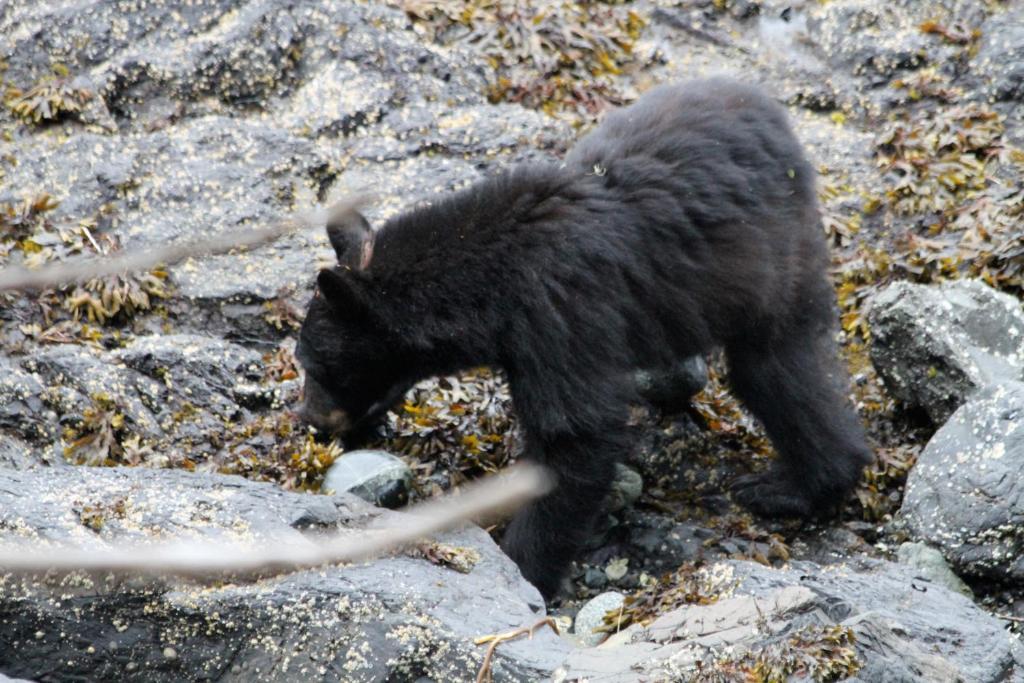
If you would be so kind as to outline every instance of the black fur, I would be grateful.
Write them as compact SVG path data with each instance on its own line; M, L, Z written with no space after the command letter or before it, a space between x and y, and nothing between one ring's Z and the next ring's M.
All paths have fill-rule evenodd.
M524 573L548 598L557 591L562 573L583 542L612 478L614 463L628 452L627 408L636 398L632 369L669 367L679 359L724 346L735 391L764 424L781 457L771 472L738 480L734 494L744 505L761 514L806 516L832 508L851 490L870 457L858 419L842 397L845 377L835 359L833 292L826 278L827 254L815 196L815 174L788 125L783 109L757 90L727 80L705 80L655 88L630 107L614 112L593 132L578 143L561 166L527 166L508 171L440 201L390 220L375 236L370 264L361 270L356 248L341 251L339 268L320 274L320 295L313 300L301 332L298 355L311 380L315 399L346 411L350 429L383 410L414 380L480 365L500 366L507 374L525 439L525 456L548 466L557 474L559 489L515 517L502 544ZM311 421L325 423L316 407L306 409Z

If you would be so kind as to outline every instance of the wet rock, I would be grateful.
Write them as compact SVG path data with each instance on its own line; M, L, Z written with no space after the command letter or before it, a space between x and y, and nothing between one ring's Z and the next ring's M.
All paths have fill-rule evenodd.
M618 592L610 591L599 595L587 602L580 610L575 619L574 632L584 647L591 647L597 645L607 637L607 633L594 630L603 624L604 615L610 610L616 609L624 604L624 595Z
M969 399L929 441L908 477L901 514L914 536L940 549L959 574L1015 582L1024 580L1024 485L1020 475L1024 465L1024 383L1010 382L986 388Z
M608 582L608 578L604 570L596 567L588 567L585 572L583 578L584 584L589 588L599 590L605 587Z
M973 597L973 592L950 568L941 552L922 543L902 543L897 550L897 559L899 563L913 568L924 578L932 582L969 597Z
M417 680L473 681L485 652L472 639L536 623L542 600L483 530L470 528L438 537L439 542L473 549L481 557L466 575L413 555L399 554L371 562L298 571L252 581L243 579L209 585L173 579L122 581L105 577L73 577L67 581L7 580L0 594L0 669L9 676L158 681L209 679L246 680L301 680L326 677L346 681ZM402 525L403 515L375 508L350 495L322 496L284 492L278 487L233 477L166 470L72 467L18 472L0 469L0 545L26 541L69 544L81 548L101 548L110 543L179 537L222 543L316 543L318 534L335 530L354 534L370 526ZM549 630L538 630L530 640L504 642L495 652L495 681L541 680L563 660L571 647ZM312 531L302 532L310 519L320 520Z
M659 574L700 558L709 550L704 544L707 539L719 535L692 522L676 522L670 518L648 512L634 511L625 518L625 525L629 535L627 549L630 557L634 559L637 566L650 566Z
M609 512L615 513L633 505L641 497L643 490L643 480L640 474L627 466L616 462L615 478L608 496L606 503Z
M377 450L356 450L345 453L336 460L327 471L322 486L325 491L344 492L351 493L368 502L388 508L398 508L407 502L412 483L412 473L408 466L399 458L385 451Z
M887 287L872 300L869 318L872 333L871 358L888 389L908 407L923 409L934 424L940 425L977 389L993 382L1024 378L1024 314L1018 301L1007 294L999 293L978 280L962 280L934 286L897 282Z
M575 651L555 676L568 680L584 679L604 683L650 680L690 680L700 673L718 672L725 681L741 666L753 666L756 659L772 667L783 652L808 657L820 674L867 681L940 680L1003 681L1024 675L1024 646L998 622L964 597L935 584L922 587L910 569L891 563L866 559L826 570L809 563L795 562L784 569L771 569L758 564L731 561L715 564L712 570L734 587L713 604L689 606L670 611L646 626L634 625L617 634L600 647ZM812 656L813 645L803 650L793 642L831 644Z

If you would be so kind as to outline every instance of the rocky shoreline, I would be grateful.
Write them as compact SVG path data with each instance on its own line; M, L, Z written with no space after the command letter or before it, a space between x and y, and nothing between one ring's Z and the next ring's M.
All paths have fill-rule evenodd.
M734 680L753 671L792 679L1024 681L1021 472L1024 448L1018 436L1024 377L1023 260L1024 12L1009 2L646 0L623 2L500 3L531 17L518 23L485 3L401 2L226 0L87 4L64 1L0 6L4 99L0 114L0 267L116 253L274 221L358 190L374 189L371 223L512 164L557 159L603 110L663 81L726 71L760 83L787 106L819 172L824 223L832 244L844 350L855 380L851 390L879 457L838 519L801 525L751 518L725 494L729 478L763 466L772 454L759 430L730 397L716 358L649 389L696 393L691 408L675 416L638 406L636 451L623 466L600 533L576 566L562 602L545 607L487 533L472 527L436 538L444 552L403 552L377 560L244 581L127 580L85 576L29 580L0 575L0 677L45 681L123 677L135 680L476 680L488 646L473 640L533 625L550 613L564 634L545 627L494 646L493 680ZM314 440L290 414L301 384L291 349L318 265L332 260L322 234L298 231L262 247L41 292L0 294L0 547L27 539L85 547L174 537L315 541L319 533L401 523L403 512L382 510L346 491L392 506L437 495L515 461L515 417L502 375L484 370L422 384L391 414L375 445L395 455L363 461L322 489L324 477L350 453ZM478 559L457 569L437 559L465 552Z

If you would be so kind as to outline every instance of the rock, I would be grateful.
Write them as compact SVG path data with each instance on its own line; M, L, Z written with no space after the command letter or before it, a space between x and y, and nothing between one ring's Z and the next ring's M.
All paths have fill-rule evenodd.
M14 432L20 438L32 441L44 442L55 438L52 415L47 413L44 397L45 386L38 375L24 370L4 358L0 358L0 428Z
M638 389L646 401L667 412L678 411L687 405L691 398L705 386L708 380L708 369L705 359L700 356L693 356L682 361L670 369L662 371L641 370L636 373L636 381Z
M975 606L968 599L939 585L922 585L910 569L888 562L864 559L823 570L809 563L793 562L784 569L772 569L755 563L727 561L709 568L729 587L713 604L685 606L662 615L646 626L632 625L597 648L576 650L554 676L558 679L614 683L641 680L694 680L698 671L709 680L731 680L736 671L762 662L758 670L783 670L780 654L801 659L808 678L878 681L960 680L995 682L1024 677L1024 646L996 619Z
M900 514L915 537L940 549L959 574L1013 582L1024 580L1024 483L1020 475L1024 468L1024 382L1010 382L986 388L969 399L929 441L909 475Z
M0 683L34 683L26 679L16 678L18 679L10 678L0 673Z
M382 450L355 450L343 454L329 467L321 487L326 491L351 493L371 503L389 508L397 508L408 502L408 496L412 483L412 474L410 468L399 458Z
M40 457L30 445L16 438L0 433L0 468L25 469L39 464ZM64 462L52 454L50 456L41 458L49 463L58 465Z
M897 550L897 559L899 563L912 567L925 579L971 598L974 594L971 590L950 568L941 552L922 543L902 543Z
M624 602L623 594L613 591L600 594L588 601L580 610L575 619L574 632L584 647L591 647L597 645L607 637L607 633L594 630L603 624L604 615L610 610L616 609L622 606Z
M1020 8L1007 7L1007 12L992 15L980 30L981 36L977 52L970 61L973 74L982 80L984 90L990 99L998 101L1024 101L1024 9Z
M640 474L627 466L616 462L615 478L606 501L608 512L615 513L632 506L641 497L643 490L643 480Z
M0 369L6 368L0 387L0 429L9 429L14 437L34 445L36 457L44 456L50 463L64 459L59 454L77 438L63 433L63 427L78 433L87 412L109 404L111 415L123 415L123 438L137 437L165 455L177 452L196 459L217 452L227 426L247 423L251 409L271 407L279 399L274 386L263 382L264 364L260 352L220 339L196 335L170 334L135 338L124 347L110 351L77 345L50 346L21 360L20 364L0 362ZM72 453L72 459L83 459Z
M583 581L586 586L593 589L599 590L605 587L608 582L608 578L604 570L596 567L588 567L584 574Z
M999 380L1024 378L1024 314L1018 301L1007 294L999 293L978 280L960 280L935 286L898 282L889 285L872 300L869 317L872 334L871 357L875 367L894 396L909 407L922 408L935 425L940 425L978 388Z
M485 652L472 639L536 623L543 601L483 530L473 527L438 536L438 542L474 550L481 557L466 574L402 552L371 562L324 567L252 580L201 582L75 576L59 581L8 578L0 591L0 670L12 677L99 680L116 677L156 682L207 679L283 681L327 678L348 681L417 680L473 681ZM234 477L165 470L70 467L19 472L0 470L0 546L20 542L68 544L78 548L103 548L113 542L144 542L172 537L222 543L315 543L319 534L337 530L347 533L403 523L403 515L373 507L351 495L324 496L286 492L275 486ZM503 642L495 653L494 678L498 681L542 680L564 659L571 647L549 630L538 630L532 638Z

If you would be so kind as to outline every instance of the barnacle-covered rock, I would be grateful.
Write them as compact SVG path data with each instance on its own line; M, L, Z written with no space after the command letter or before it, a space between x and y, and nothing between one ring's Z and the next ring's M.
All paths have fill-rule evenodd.
M429 679L467 683L475 679L485 652L473 639L535 622L541 598L483 530L471 527L439 536L415 550L361 563L333 565L263 577L206 583L175 579L122 581L113 577L74 575L64 581L7 577L0 593L0 671L36 680L49 675L95 679L121 676L150 682L205 679L368 681ZM24 542L63 543L82 549L102 549L114 543L143 543L175 537L222 545L228 553L233 545L311 544L320 542L323 532L351 535L405 523L402 514L378 509L351 495L312 496L234 477L167 470L71 467L20 472L0 469L0 549ZM571 649L551 631L537 632L532 639L503 643L495 653L491 669L495 681L506 683L546 679Z
M611 636L601 647L573 652L563 667L566 680L583 679L625 683L641 676L657 680L718 681L751 680L787 680L794 675L822 681L842 680L855 674L858 680L966 680L996 682L1024 671L1024 646L995 619L970 603L968 599L939 585L919 585L921 581L910 569L888 562L857 560L826 570L806 562L795 562L783 569L770 569L754 563L722 562L708 568L728 588L714 601L680 606L643 625L636 624Z
M1012 583L1024 580L1024 497L1020 473L1024 467L1024 382L1010 381L985 388L967 400L946 422L926 446L908 479L901 515L915 537L939 548L960 574Z
M923 409L934 424L940 425L979 388L1004 379L1024 379L1024 317L1018 301L975 280L962 280L934 286L898 282L891 285L873 299L869 318L872 332L871 359L891 392L908 407Z

